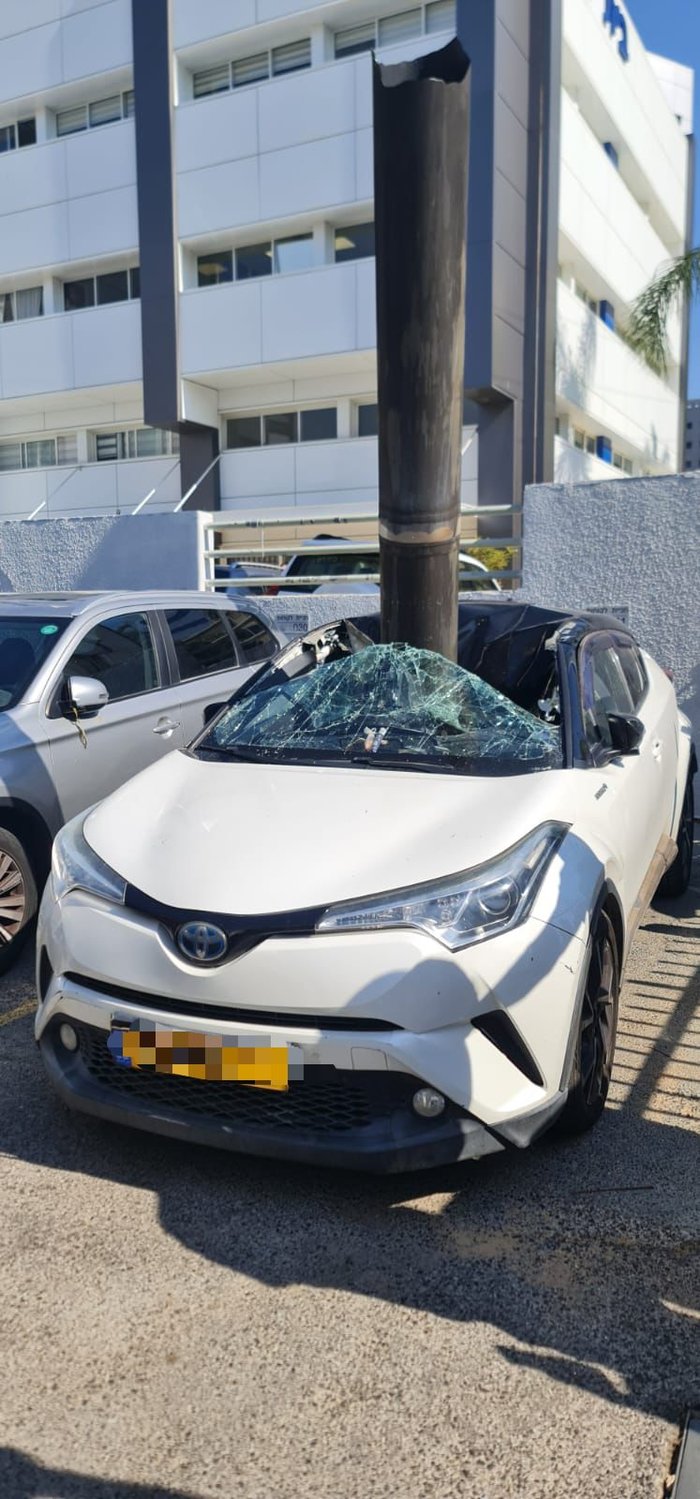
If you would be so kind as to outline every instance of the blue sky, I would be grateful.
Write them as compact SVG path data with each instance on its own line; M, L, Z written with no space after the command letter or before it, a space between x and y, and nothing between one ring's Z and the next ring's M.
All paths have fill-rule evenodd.
M700 5L697 0L627 0L628 9L647 49L671 57L696 70L695 98L695 136L698 143L696 167L694 246L700 244ZM688 391L691 398L700 397L700 303L696 300L691 322L691 350Z

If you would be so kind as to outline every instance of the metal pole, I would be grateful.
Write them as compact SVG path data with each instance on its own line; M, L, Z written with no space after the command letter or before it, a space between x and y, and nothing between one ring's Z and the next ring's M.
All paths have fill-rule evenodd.
M469 104L469 61L457 38L441 50L404 64L374 66L374 151L379 411L379 516L382 641L404 641L456 659L464 342Z

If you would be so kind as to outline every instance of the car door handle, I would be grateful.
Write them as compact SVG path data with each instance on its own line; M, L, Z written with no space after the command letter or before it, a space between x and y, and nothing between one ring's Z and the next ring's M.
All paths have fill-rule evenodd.
M164 737L167 737L180 727L180 723L167 718L161 718L153 729L154 733Z
M652 744L652 754L656 760L662 759L663 743L660 739L656 739Z

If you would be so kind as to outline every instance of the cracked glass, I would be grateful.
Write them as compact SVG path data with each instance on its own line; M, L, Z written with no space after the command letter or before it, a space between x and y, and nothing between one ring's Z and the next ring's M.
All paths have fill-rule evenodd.
M562 764L560 728L537 719L475 675L438 654L406 646L369 644L353 653L315 663L305 674L259 687L235 700L198 745L198 753L223 758L299 763L364 763L374 768L439 769L476 774L507 774L559 768Z

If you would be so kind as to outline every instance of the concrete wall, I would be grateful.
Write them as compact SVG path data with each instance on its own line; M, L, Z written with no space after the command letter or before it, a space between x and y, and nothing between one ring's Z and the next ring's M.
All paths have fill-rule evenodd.
M533 602L560 607L628 610L628 624L641 644L663 665L673 669L679 702L694 724L696 742L700 745L700 475L530 487L525 493L523 596Z
M25 521L0 523L0 591L28 591L179 588L198 588L198 516L194 512L175 514Z

